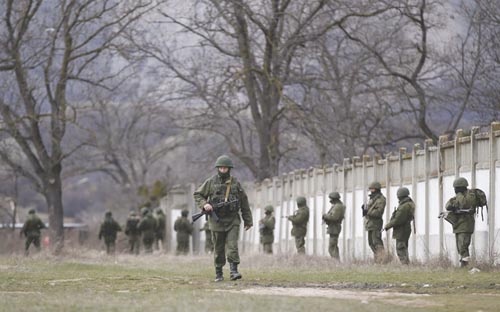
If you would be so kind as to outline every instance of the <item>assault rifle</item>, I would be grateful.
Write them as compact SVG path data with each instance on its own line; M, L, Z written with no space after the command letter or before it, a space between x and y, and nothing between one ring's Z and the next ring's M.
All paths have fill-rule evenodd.
M229 206L230 204L238 202L238 198L234 200L225 202L214 203L208 202L213 208L214 209L210 212L203 210L199 213L192 215L192 223L196 222L196 221L204 215L209 215L217 222L219 222L219 218L217 214L217 211L222 208L225 207Z

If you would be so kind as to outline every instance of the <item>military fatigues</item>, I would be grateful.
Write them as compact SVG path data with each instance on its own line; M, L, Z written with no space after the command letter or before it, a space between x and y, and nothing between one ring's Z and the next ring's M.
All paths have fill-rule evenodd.
M155 238L155 232L157 227L157 223L154 217L151 212L147 212L149 213L144 214L141 220L138 225L139 230L142 235L142 240L146 253L153 253L153 245Z
M471 242L471 238L475 228L475 216L476 198L473 192L467 189L462 193L458 193L447 202L445 207L448 212L447 220L453 225L453 233L455 234L457 250L460 256L461 263L466 263L470 260L469 247Z
M186 216L181 216L175 221L174 225L174 229L177 233L177 249L176 254L178 255L182 254L186 255L189 251L189 240L193 230L193 226L192 225Z
M207 202L214 203L224 202L229 183L229 191L227 201L229 202L237 199L237 202L216 211L219 221L217 223L211 215L209 218L209 227L212 232L212 237L214 245L214 264L218 273L226 263L226 244L227 246L227 260L233 267L238 265L240 261L238 246L239 231L241 222L240 213L245 227L253 225L252 214L249 205L247 196L240 183L233 177L216 174L204 182L194 193L194 198L198 206L201 210Z
M115 251L115 244L117 236L117 232L122 231L121 226L110 216L106 216L104 222L101 224L99 234L98 236L100 240L103 238L106 246L106 250L108 254L113 254Z
M340 260L339 254L338 243L338 239L341 232L342 220L343 222L345 211L345 205L340 200L336 199L337 200L332 200L332 205L331 209L327 213L323 215L323 219L328 226L327 232L330 236L329 245L329 253L331 257Z
M27 219L23 225L21 230L20 235L24 235L26 237L25 246L25 254L28 255L29 253L29 248L32 242L38 252L41 249L40 244L40 238L41 234L40 230L46 228L45 224L41 220L34 212L30 212Z
M273 248L272 248L274 240L275 217L270 213L263 218L259 221L260 242L263 246L263 249L264 253L271 254L273 253Z
M396 210L392 214L391 218L384 228L387 230L393 227L393 239L396 239L396 250L398 257L403 264L409 264L408 245L409 238L411 234L411 222L414 217L415 207L414 203L410 197L404 197L399 200L399 204Z
M213 251L213 247L212 234L209 227L209 223L207 222L205 222L204 226L199 230L201 231L205 231L205 251L207 254L211 254Z
M297 253L301 254L305 254L305 237L307 233L307 226L309 219L309 209L304 199L304 204L298 204L298 209L294 215L287 217L292 223L293 226L291 231L291 235L295 237L295 241Z
M370 247L374 254L375 261L381 261L384 255L384 247L383 242L381 237L381 233L383 222L383 216L386 204L386 199L382 193L379 191L369 195L370 198L366 206L366 215L364 221L364 225L368 235L368 243Z
M127 220L126 224L125 233L128 237L129 241L129 249L130 253L135 254L139 254L140 246L140 231L138 227L139 221L140 223L140 219L139 217L135 215L131 215Z
M156 247L158 249L160 249L160 245L163 244L165 236L166 224L166 219L165 215L161 209L158 209L157 212L156 221L157 219L157 225L155 241Z

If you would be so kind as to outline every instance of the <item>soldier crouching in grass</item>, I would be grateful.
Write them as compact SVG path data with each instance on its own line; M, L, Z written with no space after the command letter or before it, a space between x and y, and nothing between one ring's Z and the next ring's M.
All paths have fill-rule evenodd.
M223 267L226 262L226 244L227 246L227 260L230 265L230 280L236 280L242 277L237 268L240 261L238 249L238 241L241 219L242 217L244 224L244 229L247 230L253 226L252 215L249 205L247 196L241 185L230 173L233 164L231 160L228 156L222 155L216 161L217 174L206 180L194 193L194 198L197 205L206 213L210 215L209 220L209 227L212 232L212 236L214 245L214 262L216 275L215 282L223 281ZM218 209L214 209L215 203L222 207Z

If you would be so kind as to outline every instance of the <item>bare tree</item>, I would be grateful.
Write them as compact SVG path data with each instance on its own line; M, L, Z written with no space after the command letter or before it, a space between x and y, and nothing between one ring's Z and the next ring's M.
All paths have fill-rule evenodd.
M17 159L4 150L0 151L1 160L31 182L45 198L49 214L50 230L56 253L63 247L63 222L62 181L63 161L81 146L64 141L66 132L76 120L79 104L85 103L85 94L79 92L82 85L111 88L105 84L109 78L116 78L125 68L119 63L115 63L111 66L108 61L113 57L115 48L121 34L151 8L152 2L148 1L70 0L61 1L27 0L8 0L0 2L0 11L2 15L0 30L0 60L2 96L0 98L1 129L4 136L12 138L22 152L24 159Z
M194 104L185 109L190 115L187 126L192 129L208 130L224 137L231 153L247 166L258 181L278 174L280 161L289 148L281 146L281 130L284 113L289 107L283 100L283 95L293 91L294 85L300 82L300 78L295 76L298 55L307 55L305 49L308 43L318 39L348 16L369 16L379 13L379 8L367 11L355 6L343 16L333 14L337 8L332 1L319 0L311 1L278 0L270 1L211 0L207 1L196 1L188 16L177 16L166 9L160 12L167 22L178 27L183 36L190 35L185 46L160 46L151 41L146 44L135 39L140 51L155 59L173 72L176 78L184 82L177 92L178 98L190 99ZM329 20L320 17L328 12L336 18ZM190 53L184 52L187 45Z

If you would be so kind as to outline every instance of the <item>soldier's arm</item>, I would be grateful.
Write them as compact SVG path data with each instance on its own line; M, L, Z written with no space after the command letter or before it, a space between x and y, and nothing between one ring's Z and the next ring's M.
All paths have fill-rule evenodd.
M252 213L250 209L247 195L244 190L240 187L240 199L241 215L244 222L244 227L247 229L253 226L253 222Z
M367 213L367 215L371 217L378 218L382 217L385 209L386 201L384 198L378 198L374 203L372 207L370 207Z
M194 199L197 206L201 209L203 209L204 205L209 202L208 201L209 194L211 182L210 179L207 179L193 194Z
M453 211L457 209L458 207L456 203L456 197L451 197L447 202L445 206L445 209L448 211Z
M400 206L395 212L393 217L391 218L390 222L387 223L385 227L387 229L405 224L408 218L408 211L402 206Z

